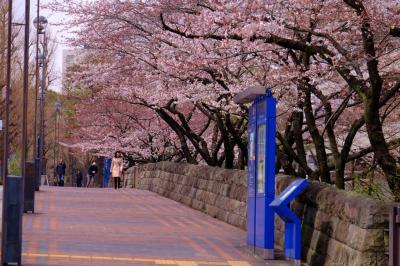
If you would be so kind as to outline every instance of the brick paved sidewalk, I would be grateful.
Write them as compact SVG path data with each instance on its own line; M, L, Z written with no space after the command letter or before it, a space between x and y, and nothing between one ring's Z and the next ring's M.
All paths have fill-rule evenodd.
M110 189L101 189L42 187L40 192L36 193L36 214L24 215L23 260L23 266L43 266L47 265L62 266L66 265L93 266L111 265L116 266L141 265L176 265L180 266L211 265L229 265L234 266L257 265L266 265L243 252L245 233L241 230L173 201L159 196L151 192L129 189L124 189L117 191ZM284 262L276 262L270 265L289 265Z

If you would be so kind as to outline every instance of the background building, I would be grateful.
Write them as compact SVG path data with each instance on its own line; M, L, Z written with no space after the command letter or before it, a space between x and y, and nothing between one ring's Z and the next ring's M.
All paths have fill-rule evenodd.
M69 68L75 65L79 64L80 60L82 60L84 54L84 50L82 49L65 49L63 50L62 69L62 84L64 84L66 80L66 75Z

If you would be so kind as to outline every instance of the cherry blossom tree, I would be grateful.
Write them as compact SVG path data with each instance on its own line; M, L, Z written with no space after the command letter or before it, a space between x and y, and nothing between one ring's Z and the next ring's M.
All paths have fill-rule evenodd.
M399 114L399 46L400 4L393 0L388 1L330 0L326 1L306 0L280 1L228 1L161 0L157 1L99 1L89 2L65 1L51 6L74 16L72 23L81 25L71 43L90 49L91 59L87 62L92 66L73 76L76 82L86 87L94 86L97 91L93 101L100 95L118 94L119 99L151 109L176 135L182 150L187 148L187 161L198 161L197 156L210 165L222 165L208 155L218 154L227 168L234 167L234 161L246 161L246 146L247 106L239 106L232 103L232 96L249 86L256 85L271 87L279 101L278 130L278 166L288 173L301 176L305 175L331 183L331 170L335 171L335 182L338 188L344 188L346 164L354 160L371 154L386 176L390 187L399 201L400 183L394 150L399 147L399 130L395 122ZM200 130L193 130L189 124L191 117L187 111L192 107L202 116ZM312 169L308 155L315 153L317 167ZM356 142L364 137L367 141L358 147ZM218 144L222 149L213 150Z

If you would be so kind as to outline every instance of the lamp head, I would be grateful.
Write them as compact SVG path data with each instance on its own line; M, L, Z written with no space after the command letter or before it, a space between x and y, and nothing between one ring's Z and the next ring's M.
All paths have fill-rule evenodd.
M47 19L43 16L38 16L40 17L36 17L33 22L35 27L39 32L40 33L44 33L45 28L46 28L48 23Z

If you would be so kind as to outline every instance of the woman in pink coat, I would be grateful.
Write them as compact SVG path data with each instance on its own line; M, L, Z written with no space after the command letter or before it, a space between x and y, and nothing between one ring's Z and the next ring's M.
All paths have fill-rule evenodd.
M113 177L114 183L114 188L117 189L121 188L121 180L123 169L123 160L120 152L118 151L116 151L114 156L112 159L110 171L111 171L111 176Z

